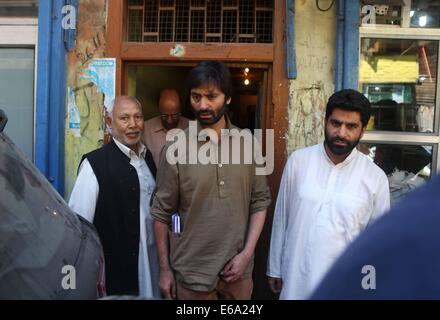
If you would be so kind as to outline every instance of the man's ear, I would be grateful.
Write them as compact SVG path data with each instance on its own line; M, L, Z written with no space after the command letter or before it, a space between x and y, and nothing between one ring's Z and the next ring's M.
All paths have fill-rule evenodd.
M231 97L227 99L226 103L228 106L231 102L232 97L231 99Z
M366 130L367 126L364 126L362 129L362 130L361 134L360 139L362 139Z
M112 119L111 117L107 115L105 118L105 122L107 127L110 128L112 127Z

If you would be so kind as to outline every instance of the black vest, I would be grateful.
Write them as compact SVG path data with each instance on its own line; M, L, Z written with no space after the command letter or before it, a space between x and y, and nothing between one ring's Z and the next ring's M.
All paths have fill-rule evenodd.
M103 147L83 156L88 160L95 174L99 185L99 193L95 211L94 224L97 229L103 248L105 260L106 287L108 295L139 295L138 276L138 263L140 228L140 188L138 176L135 168L130 165L130 160L118 147L112 139L111 142ZM156 169L151 152L147 150L146 161L154 178L156 177Z

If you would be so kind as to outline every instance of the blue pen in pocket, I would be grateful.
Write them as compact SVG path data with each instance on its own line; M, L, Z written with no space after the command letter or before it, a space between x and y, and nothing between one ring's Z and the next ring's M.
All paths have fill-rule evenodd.
M176 213L172 215L172 232L178 234L182 233L181 232L181 222L179 213Z

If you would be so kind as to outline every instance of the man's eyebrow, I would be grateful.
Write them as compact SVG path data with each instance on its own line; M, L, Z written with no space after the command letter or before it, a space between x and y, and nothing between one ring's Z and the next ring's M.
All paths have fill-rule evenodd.
M330 119L330 121L340 124L350 125L354 126L359 125L358 123L354 122L347 122L335 119Z

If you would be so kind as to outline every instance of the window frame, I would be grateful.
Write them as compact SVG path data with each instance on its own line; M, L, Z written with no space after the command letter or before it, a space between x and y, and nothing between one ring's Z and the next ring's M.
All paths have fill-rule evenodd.
M34 50L34 76L33 99L33 120L32 143L32 162L35 162L36 158L36 118L37 116L36 111L37 101L36 97L37 87L37 73L38 51L38 18L16 18L0 17L0 47L5 48L28 48Z
M402 27L383 25L366 25L364 24L359 27L359 46L358 55L359 63L361 60L361 41L365 38L392 39L419 40L427 40L438 41L438 59L437 68L436 91L434 122L434 133L428 133L402 132L394 131L384 131L376 130L366 131L361 141L363 143L376 143L402 145L429 145L433 147L431 168L432 172L432 176L440 171L440 154L439 150L440 144L440 28L421 28L409 27L410 20L409 15L411 4L411 0L405 0L405 5L402 10ZM360 63L357 69L360 70Z

